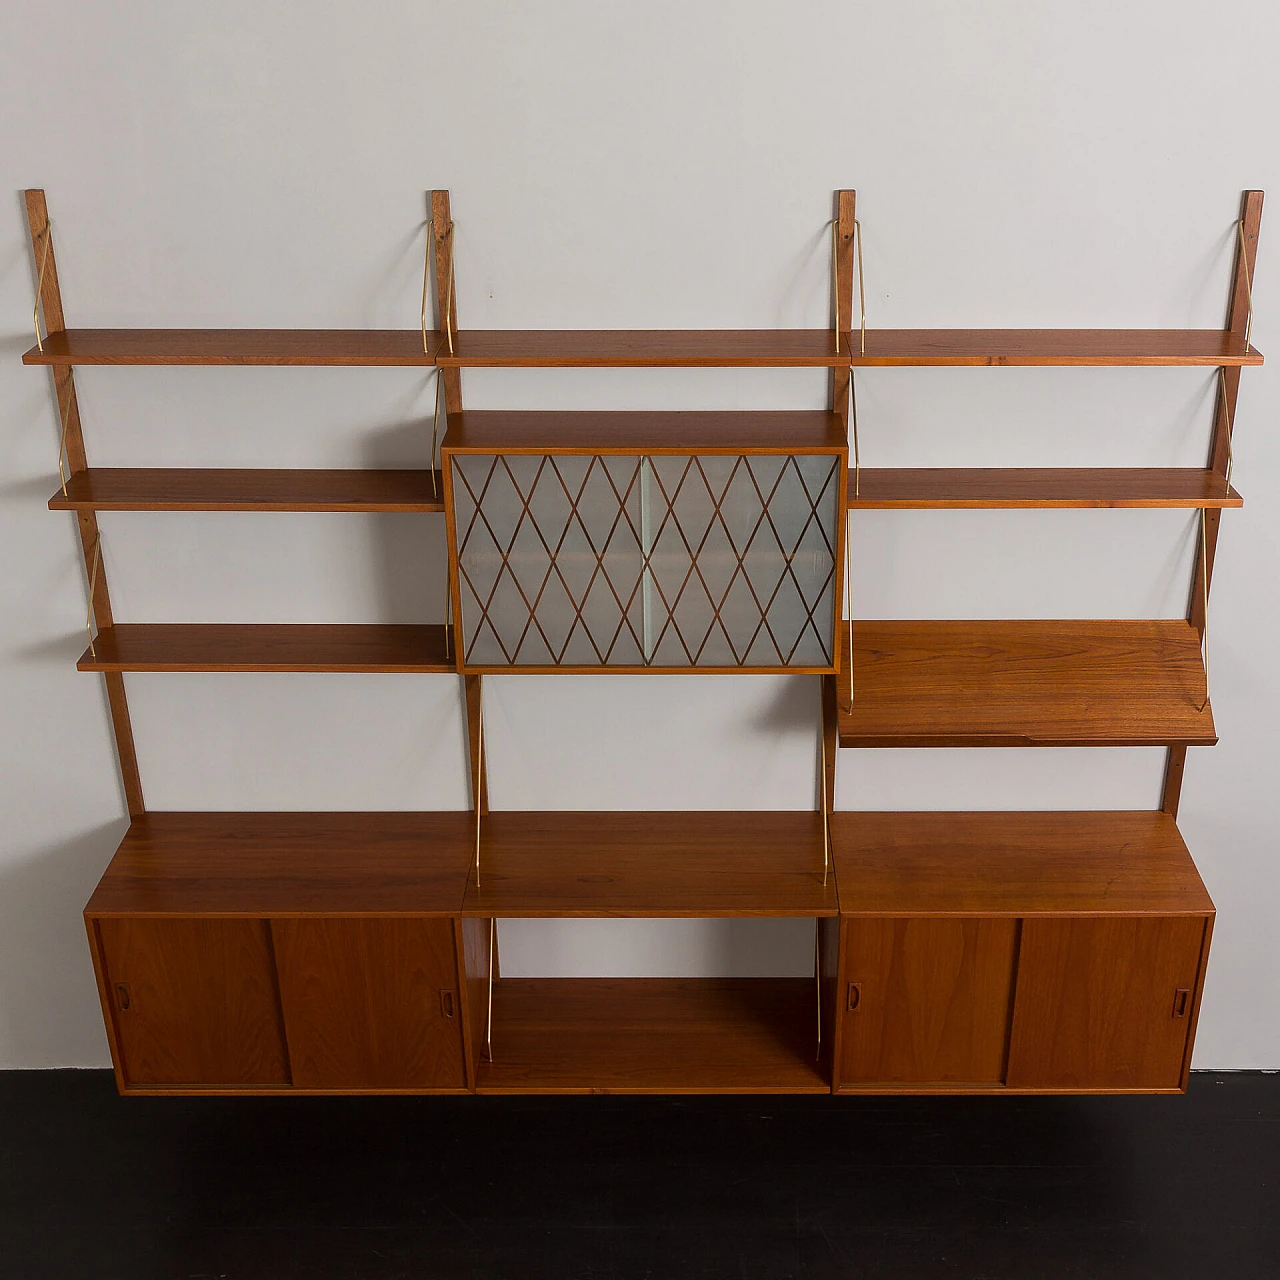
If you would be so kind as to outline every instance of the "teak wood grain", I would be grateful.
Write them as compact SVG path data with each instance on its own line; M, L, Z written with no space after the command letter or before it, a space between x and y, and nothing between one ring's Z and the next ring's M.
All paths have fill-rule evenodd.
M114 1022L121 1075L126 1086L174 1086L289 1085L290 1075L280 1016L268 924L262 920L152 919L100 919L90 922L90 936L100 941L108 1020Z
M301 1089L398 1089L464 1091L466 1086L453 922L446 918L346 918L274 920L271 924L293 1081Z
M351 512L443 512L442 478L427 470L318 470L272 469L89 468L69 476L65 495L60 488L48 502L51 510Z
M1205 702L1205 677L1197 633L1186 621L999 620L995 621L855 621L853 627L853 693L851 710L848 660L840 674L840 743L846 747L1211 745L1217 741L1211 707Z
M863 1084L1003 1085L1019 922L1009 918L860 918L845 920L844 1024L837 1086Z
M1112 329L868 329L865 336L865 355L857 345L852 356L852 366L1234 366L1263 364L1263 356L1239 335L1226 330Z
M1207 923L1203 918L1116 917L1093 919L1035 919L1024 921L1008 1070L1009 1086L1072 1090L1082 1088L1175 1090L1183 1088L1183 1062L1193 1018L1193 1003Z
M34 347L23 355L24 364L67 365L153 365L300 366L429 366L435 363L433 354L424 353L421 330L261 329L59 329L46 336L42 350ZM429 333L429 344L433 353L439 336Z
M815 988L812 979L765 978L745 979L503 979L494 988L493 1061L479 1064L478 1093L827 1093L830 1084L816 1056Z
M838 812L832 815L832 840L842 915L875 916L1000 916L1130 914L1205 916L1214 908L1174 820L1164 812L1134 811L980 812Z
M1244 505L1239 493L1226 485L1224 476L1208 469L1170 468L862 468L857 498L851 474L848 489L849 510L883 509L1098 508L1236 508Z
M455 914L461 909L470 862L474 821L466 811L440 812L152 812L134 819L85 910L89 916L183 916L406 915Z
M867 330L865 354L849 352L849 333L841 333L839 352L832 330L459 330L453 356L440 349L439 333L430 334L431 354L423 352L420 330L110 329L71 329L51 331L42 346L24 352L23 363L57 365L284 365L492 367L828 367L965 365L1222 366L1261 365L1263 355L1237 337L1223 330Z
M489 812L482 825L479 887L472 874L466 893L464 914L485 917L595 917L828 916L837 913L835 874L823 875L822 817L813 812Z
M835 333L828 329L674 330L465 330L456 333L454 353L436 352L440 369L479 367L838 367L849 364L848 336L843 334L837 351Z
M99 631L92 651L85 651L77 665L80 671L331 672L429 673L454 672L455 664L446 657L444 625L368 624L118 624Z
M837 414L820 411L464 411L452 417L442 450L447 453L518 454L574 453L596 455L623 454L660 454L843 453L847 448L842 420Z

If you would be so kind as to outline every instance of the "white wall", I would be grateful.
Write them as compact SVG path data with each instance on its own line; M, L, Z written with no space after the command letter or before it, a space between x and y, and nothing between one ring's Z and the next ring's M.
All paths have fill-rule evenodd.
M0 63L0 1066L100 1065L107 1057L79 914L124 825L101 682L72 667L83 645L84 575L71 515L48 513L57 430L47 373L18 363L31 338L33 275L19 190L47 187L71 324L410 327L416 324L426 188L452 188L460 316L470 327L818 326L828 321L828 230L834 188L856 186L866 241L869 323L879 326L1216 326L1222 323L1240 189L1280 186L1279 11L1265 0L1223 7L1193 0L918 0L895 3L422 3L116 3L8 0ZM1235 473L1249 505L1226 515L1212 604L1214 704L1223 744L1190 755L1180 821L1220 911L1195 1065L1280 1067L1276 782L1280 668L1274 659L1280 478L1275 369L1244 374ZM151 807L458 807L466 803L458 695L452 678L151 675L128 679L147 797ZM493 800L498 807L808 807L814 800L816 690L801 678L494 679L488 692ZM105 560L120 620L413 620L440 616L442 535L438 517L172 514L104 517ZM1177 616L1185 604L1194 524L1175 512L955 513L870 513L855 520L856 608L865 616ZM397 465L426 457L431 393L409 370L87 370L77 374L91 462L106 465ZM878 370L859 375L866 464L1201 464L1207 439L1211 373L1161 370ZM1160 752L841 752L841 807L1155 807ZM808 936L693 924L507 928L505 972L800 969ZM818 372L468 372L464 391L472 407L821 407L826 379ZM1258 267L1256 343L1274 348L1280 289L1273 212L1265 217Z

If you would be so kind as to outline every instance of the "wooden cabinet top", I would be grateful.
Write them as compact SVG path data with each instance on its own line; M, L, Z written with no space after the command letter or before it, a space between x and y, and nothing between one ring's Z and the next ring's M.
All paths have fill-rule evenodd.
M1151 914L1155 915L1212 914L1215 909L1172 817L1159 811L1046 812L836 812L831 817L831 837L842 915L922 915Z

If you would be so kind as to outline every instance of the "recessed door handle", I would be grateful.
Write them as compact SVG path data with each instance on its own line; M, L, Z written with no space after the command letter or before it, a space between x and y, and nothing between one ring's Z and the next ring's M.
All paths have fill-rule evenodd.
M118 1008L122 1011L128 1011L131 1005L131 992L128 983L117 983L115 988Z
M861 984L858 982L852 982L848 984L847 1001L847 1011L852 1012L857 1011L860 1005L861 995Z
M454 1015L454 995L452 990L440 990L440 1005L442 1015L446 1018L452 1018Z
M1176 989L1173 1005L1172 1014L1173 1018L1181 1018L1187 1015L1189 1009L1191 990L1186 988Z

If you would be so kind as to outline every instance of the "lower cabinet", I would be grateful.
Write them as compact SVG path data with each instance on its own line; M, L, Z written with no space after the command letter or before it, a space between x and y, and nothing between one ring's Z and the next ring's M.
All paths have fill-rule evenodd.
M1212 922L1210 916L1116 916L848 918L843 922L842 991L835 1070L836 1091L895 1088L924 1091L969 1086L1037 1090L1167 1091L1183 1089L1202 970Z
M301 918L272 921L281 998L294 1086L306 1088L466 1089L454 921L448 918Z
M1060 1089L1175 1089L1181 1086L1201 962L1207 943L1208 921L1202 917L1029 918L1023 924L1007 1079L1009 1086Z
M845 923L845 986L840 1078L846 1083L998 1085L1003 1082L1018 922L1010 919L950 918L857 918Z
M205 1090L288 1088L311 1090L468 1090L455 917L170 918L137 916L88 919L120 1084L127 1090L183 1088Z
M107 1023L114 1031L117 1071L123 1083L133 1086L212 1087L289 1085L290 1076L276 983L269 923L265 920L134 917L90 920L91 941L95 946Z

